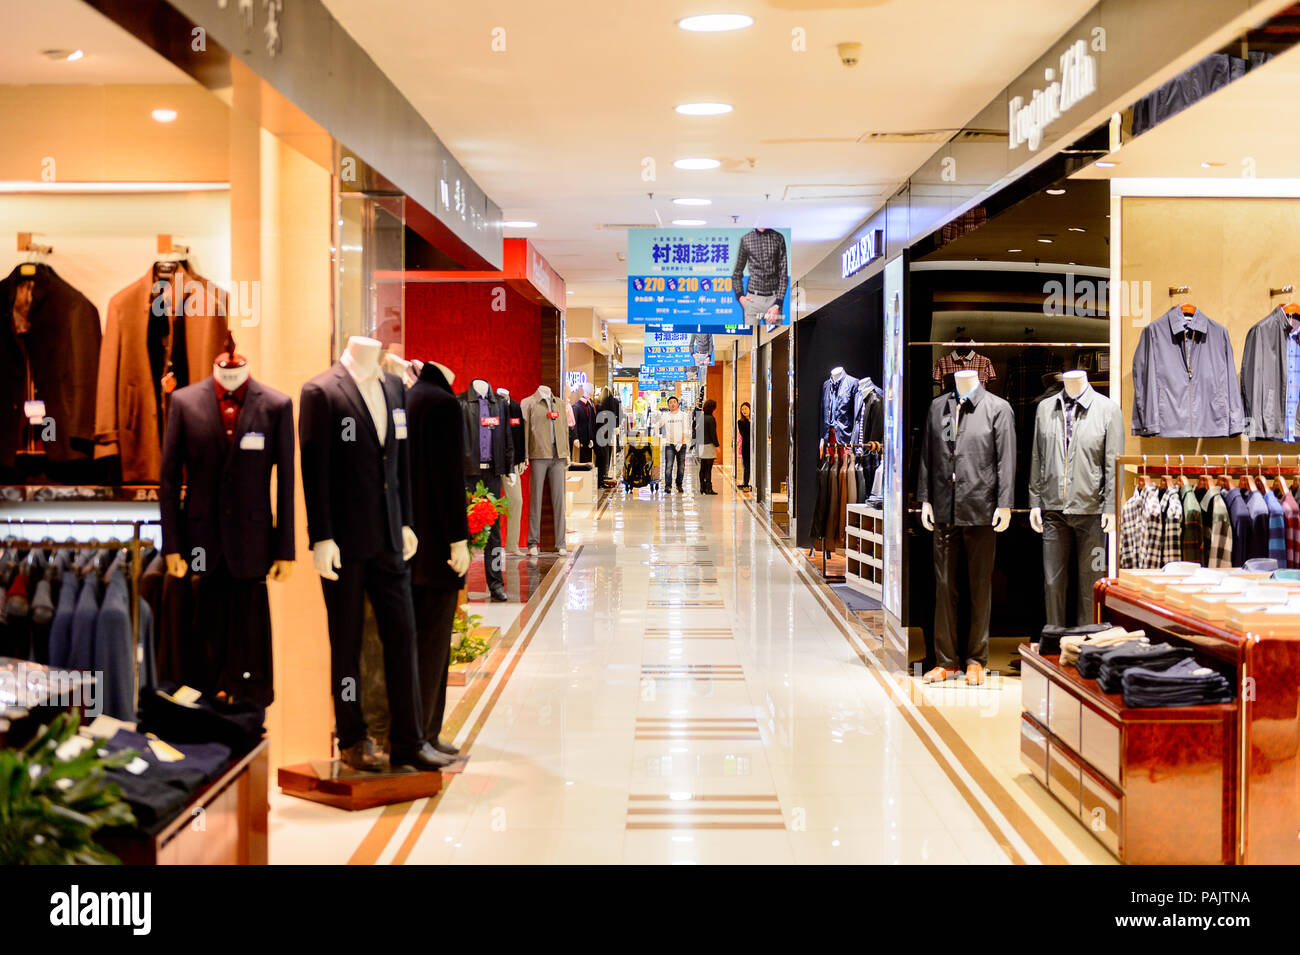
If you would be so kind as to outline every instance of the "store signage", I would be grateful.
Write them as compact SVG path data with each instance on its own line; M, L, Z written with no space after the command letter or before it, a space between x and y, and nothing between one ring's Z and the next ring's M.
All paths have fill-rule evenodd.
M753 326L682 324L646 324L647 331L653 329L666 332L697 334L730 335L745 336L754 334Z
M643 353L643 366L682 366L691 364L691 333L669 333L658 331L646 331L644 336Z
M565 372L566 394L581 388L588 381L588 377L585 371L579 371L575 372Z
M675 366L643 365L640 369L639 377L650 378L656 378L661 381L699 381L699 367L693 365Z
M870 263L884 254L884 238L883 229L875 229L869 231L860 237L843 252L841 258L842 264L841 277L846 278L865 268Z
M638 324L706 325L710 326L745 325L745 317L734 288L734 271L742 238L752 230L744 228L645 228L628 230L628 322ZM782 320L786 325L790 322L789 283L782 307ZM792 246L790 229L772 229L784 238L787 257ZM743 273L749 277L752 268L747 264Z
M1059 81L1056 70L1050 67L1044 70L1045 88L1034 88L1027 104L1021 95L1013 97L1009 102L1009 148L1013 150L1024 144L1032 151L1037 150L1041 144L1044 130L1068 111L1097 90L1097 62L1089 51L1086 40L1078 39L1061 54L1059 61Z

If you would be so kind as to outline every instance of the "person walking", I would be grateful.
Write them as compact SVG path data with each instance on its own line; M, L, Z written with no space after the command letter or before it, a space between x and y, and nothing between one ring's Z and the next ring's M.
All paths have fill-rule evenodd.
M668 410L660 415L657 423L662 442L663 480L665 492L671 490L674 486L679 493L683 491L689 423L687 413L679 410L679 401L674 395L667 399Z
M743 465L743 481L739 489L746 491L751 490L750 483L750 457L751 423L750 419L751 407L748 402L743 402L740 407L740 417L736 422L737 442L737 453Z
M701 493L708 495L716 495L711 483L712 469L719 445L716 420L713 415L717 402L713 399L709 399L704 402L701 412L700 426L697 430L696 435L698 442L698 454L700 462L700 477Z

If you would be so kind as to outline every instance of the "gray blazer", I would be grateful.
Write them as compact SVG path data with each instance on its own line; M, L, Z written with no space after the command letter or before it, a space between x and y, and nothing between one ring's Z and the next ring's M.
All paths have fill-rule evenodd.
M1124 432L1119 404L1089 387L1080 395L1072 429L1072 438L1067 449L1065 423L1065 396L1063 391L1042 401L1037 407L1028 490L1029 507L1072 514L1092 515L1113 512L1115 505L1115 458L1123 452Z
M1135 435L1173 438L1234 436L1244 431L1245 416L1231 343L1227 330L1198 310L1189 318L1176 306L1143 328L1133 360L1134 398L1131 424Z
M1005 400L987 392L981 385L969 396L970 408L958 415L959 403L955 392L946 392L932 401L925 423L918 480L917 501L931 503L937 523L969 526L991 525L996 508L1013 507L1016 442L1013 411Z

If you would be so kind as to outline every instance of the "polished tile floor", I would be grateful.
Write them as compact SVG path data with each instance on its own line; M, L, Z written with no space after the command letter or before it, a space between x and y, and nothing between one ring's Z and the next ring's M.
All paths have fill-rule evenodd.
M532 585L532 603L512 624L511 637L485 686L461 699L452 730L472 755L468 768L432 800L351 815L274 796L272 861L451 863L875 863L982 864L1043 861L1098 861L1078 823L1052 817L1050 797L1035 792L1015 763L1018 684L1009 680L990 688L949 687L941 697L879 663L879 642L814 581L799 557L779 544L725 478L716 497L614 493L574 530L569 560ZM995 752L986 764L965 750L986 736ZM324 848L317 825L330 826L332 848ZM953 733L966 717L968 734Z

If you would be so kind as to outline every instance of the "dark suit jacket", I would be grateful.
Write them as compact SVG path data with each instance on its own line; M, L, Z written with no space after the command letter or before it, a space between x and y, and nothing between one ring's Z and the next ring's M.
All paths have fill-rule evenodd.
M465 478L459 463L464 460L464 423L462 407L442 372L432 363L426 361L418 379L407 393L411 448L410 456L415 518L413 528L420 541L419 549L411 562L414 584L456 590L464 586L465 577L456 575L447 564L451 543L468 539Z
M179 554L192 561L195 548L203 548L206 571L215 569L223 556L233 577L246 579L264 579L273 560L294 560L294 451L293 412L291 398L250 378L231 442L227 444L215 387L210 377L172 393L163 449L160 500L164 554ZM274 520L270 500L271 470L276 471L277 497ZM256 435L262 435L261 448L240 446L255 443ZM183 483L188 488L183 505L180 496Z
M84 578L79 589L72 620L67 665L68 669L88 670L93 667L95 648L95 626L99 608L101 585L98 577L94 572Z
M333 539L345 560L362 560L402 550L401 526L414 524L409 478L409 441L398 435L398 419L406 416L405 393L399 378L386 372L380 376L388 409L387 440L381 448L370 413L353 378L339 362L306 383L301 391L299 431L303 487L310 544Z
M24 336L37 398L45 402L45 414L55 421L54 440L42 445L55 463L87 457L93 452L95 433L95 383L100 359L101 333L98 312L85 296L58 276L49 266L37 264L33 278L32 299L29 313L30 331ZM0 410L0 465L12 466L15 453L22 446L26 376L25 358L12 322L15 295L23 277L17 268L0 283Z
M508 402L504 402L508 418L512 451L514 466L524 463L527 459L525 448L525 438L522 411L520 403L512 398Z
M464 471L466 478L491 474L503 476L510 472L514 463L513 441L510 432L508 407L501 397L491 390L486 397L488 404L488 416L498 418L499 424L492 429L492 469L480 469L480 409L479 396L472 388L459 395L464 422Z

